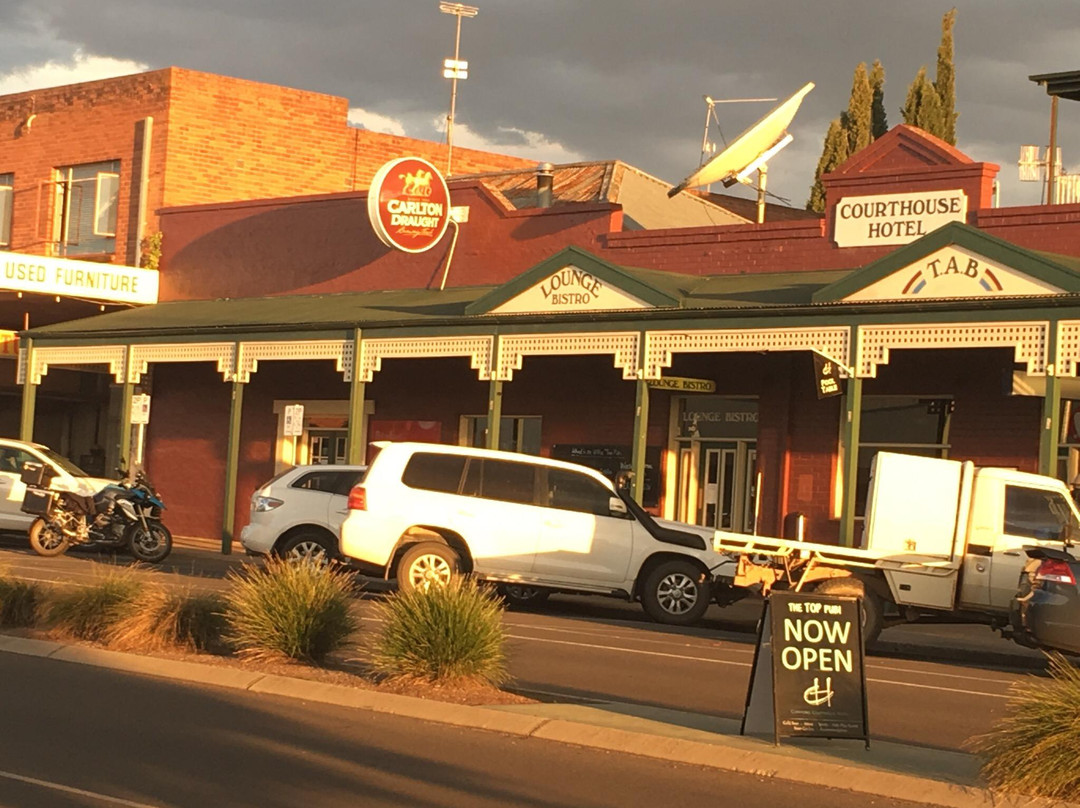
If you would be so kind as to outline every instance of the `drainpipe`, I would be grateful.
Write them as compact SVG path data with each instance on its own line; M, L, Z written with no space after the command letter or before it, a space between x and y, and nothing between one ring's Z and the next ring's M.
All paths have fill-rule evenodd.
M152 139L153 119L150 115L142 120L142 137L140 175L138 194L137 214L135 241L134 266L141 266L142 252L142 246L145 235L145 220L147 204L150 164L150 158Z

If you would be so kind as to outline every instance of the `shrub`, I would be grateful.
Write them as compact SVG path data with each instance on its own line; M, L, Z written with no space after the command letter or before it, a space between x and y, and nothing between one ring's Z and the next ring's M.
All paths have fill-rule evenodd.
M176 592L155 587L144 589L132 604L130 610L108 629L107 638L109 644L122 649L149 651L171 648L199 651L211 651L221 648L225 626L223 598L215 594L194 594L190 592Z
M372 649L372 664L377 671L392 676L408 676L437 681L464 677L481 679L493 684L499 684L508 678L504 651L505 635L502 625L503 603L490 588L479 586L469 578L455 578L448 585L397 593L377 606L383 625Z
M99 580L87 586L66 590L57 590L46 599L45 614L46 623L59 632L81 639L93 641L104 640L112 626L129 613L144 584L128 569L113 568L99 576Z
M35 583L0 575L0 627L8 628L31 627L36 621L38 606L42 599L42 591Z
M984 761L982 773L991 787L1068 801L1080 799L1080 697L1080 670L1059 654L1050 654L1050 679L1027 678L1013 685L1008 715L987 734L971 739L970 745Z
M241 572L230 571L232 586L225 596L228 637L241 655L260 659L286 658L319 663L330 653L342 647L358 625L349 610L354 587L351 575L342 569L309 561L298 562L270 559L262 566L245 566Z

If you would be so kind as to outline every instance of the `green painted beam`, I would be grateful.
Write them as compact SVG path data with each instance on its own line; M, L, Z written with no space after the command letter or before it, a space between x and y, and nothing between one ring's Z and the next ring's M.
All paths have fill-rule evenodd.
M25 375L23 383L20 419L20 439L29 442L33 442L33 431L35 412L37 386L32 381L32 373L34 354L33 340L25 339L25 349L26 360Z
M862 379L857 377L849 377L843 403L841 437L843 453L843 484L839 542L842 546L853 547L855 540L855 514L862 399Z
M503 394L503 381L492 378L489 388L487 419L487 427L485 439L485 448L499 450L500 440Z
M1045 376L1046 386L1042 404L1042 417L1040 427L1039 458L1038 473L1049 476L1056 476L1058 450L1061 427L1061 387L1056 366L1052 363L1047 367ZM1052 321L1050 324L1047 354L1052 360L1057 354L1057 339L1058 323Z
M231 554L235 528L235 513L238 473L238 463L242 418L244 383L235 380L232 385L232 389L225 475L224 506L222 534L222 554Z
M361 332L358 328L353 335L353 359L352 363L347 433L348 453L348 463L355 465L362 463L365 456L364 429L364 402L366 391L366 384L360 378Z
M634 429L631 466L633 475L631 486L631 495L638 504L642 504L644 492L649 411L649 389L647 381L643 379L637 379L636 385Z

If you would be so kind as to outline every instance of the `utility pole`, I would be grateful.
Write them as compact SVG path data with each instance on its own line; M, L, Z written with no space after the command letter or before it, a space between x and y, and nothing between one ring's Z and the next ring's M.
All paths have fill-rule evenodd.
M441 12L456 16L456 29L454 55L453 59L444 60L444 66L443 77L451 80L452 84L450 106L447 122L447 141L448 149L447 153L446 176L451 176L453 137L453 128L456 105L457 83L458 79L465 80L468 76L468 63L459 59L460 34L462 17L475 17L478 13L478 8L454 2L439 2L439 8Z

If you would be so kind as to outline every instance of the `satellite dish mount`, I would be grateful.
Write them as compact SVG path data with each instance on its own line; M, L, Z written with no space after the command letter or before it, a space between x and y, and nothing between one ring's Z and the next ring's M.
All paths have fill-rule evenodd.
M738 182L752 186L750 178L754 171L759 172L757 221L762 224L764 217L768 160L794 140L787 130L803 99L816 86L811 81L736 138L725 150L700 167L668 192L669 198L686 189L710 185L714 182L721 182L726 188ZM714 115L713 106L717 102L706 96L709 117ZM703 143L703 158L707 147L708 117L706 123L706 137Z

